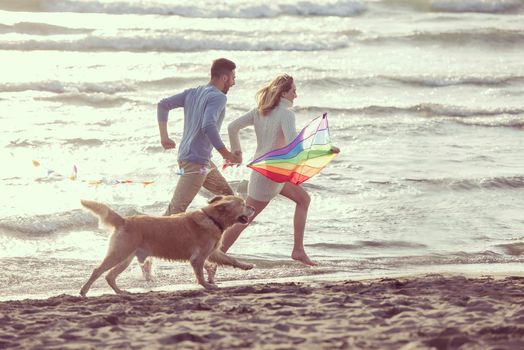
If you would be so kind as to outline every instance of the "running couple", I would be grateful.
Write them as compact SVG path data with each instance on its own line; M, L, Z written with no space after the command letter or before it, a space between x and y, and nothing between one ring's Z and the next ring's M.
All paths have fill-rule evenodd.
M254 159L272 150L286 146L297 136L294 113L290 108L297 96L295 83L289 74L279 75L256 93L257 106L246 114L230 123L228 127L231 150L227 149L220 137L219 131L224 119L227 99L226 95L231 87L235 85L235 63L224 58L214 60L211 67L211 76L209 84L188 89L171 97L161 100L158 104L157 116L161 143L165 150L175 148L176 144L169 136L167 128L169 110L180 107L184 107L184 120L183 133L178 152L178 163L182 172L169 205L164 215L171 215L185 211L202 186L216 195L230 195L235 194L210 158L213 147L221 154L225 161L233 163L242 163L242 155L238 133L240 129L254 125L257 143ZM310 197L302 187L287 183L275 183L254 170L249 179L247 204L255 208L251 221L263 210L276 195L280 194L292 200L296 205L294 217L294 244L291 257L307 265L317 265L308 256L304 250L303 239ZM224 232L222 249L226 253L247 225L236 225ZM151 260L145 251L138 251L137 256L146 279L150 278ZM334 146L332 152L340 152Z

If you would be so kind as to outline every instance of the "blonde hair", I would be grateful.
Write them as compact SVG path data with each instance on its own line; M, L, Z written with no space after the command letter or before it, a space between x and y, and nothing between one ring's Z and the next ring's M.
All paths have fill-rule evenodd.
M281 96L283 92L289 91L292 87L293 79L290 75L286 74L281 74L274 79L266 86L260 89L256 94L257 108L259 113L263 116L268 115L280 102Z

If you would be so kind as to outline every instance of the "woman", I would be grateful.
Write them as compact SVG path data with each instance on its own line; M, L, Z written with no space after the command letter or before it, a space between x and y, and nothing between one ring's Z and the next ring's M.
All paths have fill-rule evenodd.
M228 125L228 129L232 153L242 154L238 134L240 129L254 125L257 141L257 147L253 160L272 150L284 147L297 137L294 112L289 109L293 104L293 100L297 97L295 84L291 76L284 74L278 76L266 86L259 90L256 95L257 107ZM310 199L309 195L301 186L297 186L290 183L278 183L271 180L257 172L252 171L248 187L247 204L256 209L251 221L261 212L276 195L280 194L290 199L296 203L294 218L294 245L291 255L292 259L299 261L307 265L313 266L317 264L310 259L304 249L303 240L305 225ZM240 225L235 225L224 233L222 249L225 253L237 239L246 226ZM337 148L333 147L333 152L340 152Z

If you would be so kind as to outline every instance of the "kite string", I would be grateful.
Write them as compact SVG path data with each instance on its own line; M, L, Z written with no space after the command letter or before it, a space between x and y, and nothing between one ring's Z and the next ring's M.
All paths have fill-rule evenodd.
M139 183L144 185L144 187L151 184L156 181L134 181L129 179L121 180L115 179L108 181L101 179L96 180L79 180L79 181L88 183L90 185L98 186L104 183L113 185L120 184L128 184ZM53 174L61 178L66 178L70 180L74 181L78 180L78 169L76 165L73 165L73 172L71 176L66 176L44 165L40 162L36 160L32 160L33 167L40 167L44 168L47 172L48 177Z
M130 184L139 183L144 185L144 187L154 183L156 181L136 181L128 179L121 180L115 179L108 181L101 179L96 180L79 180L79 181L88 183L90 185L98 186L102 184L109 184L113 185L122 184ZM47 172L48 177L53 174L61 178L67 178L73 181L78 180L78 169L76 165L73 165L73 172L71 176L65 176L54 170L44 165L40 162L36 160L32 160L33 167L40 167L44 168ZM208 168L203 165L198 171L194 171L186 172L183 168L179 168L175 173L176 175L183 176L189 174L195 174L206 175L213 170L217 169L217 167L212 167ZM223 170L228 166L238 166L242 163L232 163L226 160L222 168Z
M71 179L70 180L77 180L78 170L75 164L73 167L73 173L69 176L68 177L50 168L43 165L38 161L32 159L32 163L34 167L40 167L44 168L47 172L47 176L49 177L50 175L54 174L59 177Z

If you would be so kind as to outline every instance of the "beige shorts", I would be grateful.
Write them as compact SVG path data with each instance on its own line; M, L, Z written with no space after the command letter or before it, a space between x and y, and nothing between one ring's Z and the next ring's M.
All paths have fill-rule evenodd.
M211 192L216 195L233 195L234 193L232 189L213 163L203 164L192 163L183 161L179 161L179 168L183 169L184 175L181 175L179 179L171 201L164 215L171 215L185 211L201 188L202 186ZM203 167L211 170L206 174L200 173Z

